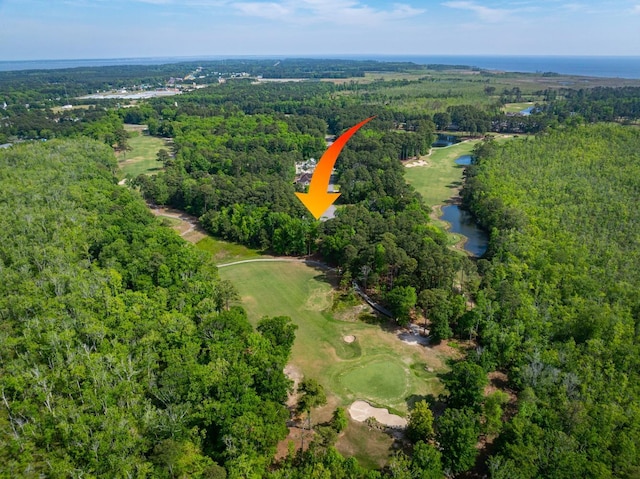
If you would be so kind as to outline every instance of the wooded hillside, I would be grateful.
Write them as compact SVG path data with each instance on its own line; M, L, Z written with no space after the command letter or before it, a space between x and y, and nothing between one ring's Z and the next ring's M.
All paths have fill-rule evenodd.
M489 143L478 149L477 166L470 169L465 194L466 203L492 232L490 262L480 260L479 268L485 273L478 299L480 346L475 359L488 370L498 367L509 371L512 385L520 391L518 411L497 442L496 454L488 462L494 478L585 477L637 477L639 470L640 424L640 300L637 293L640 287L640 131L611 125L593 125L550 132L530 142L510 143L500 148Z
M277 330L287 327L288 320L263 320L264 335L253 330L241 308L226 309L230 286L219 280L214 265L169 229L161 226L138 196L114 182L115 161L111 149L92 140L82 140L24 145L0 152L0 456L2 477L73 477L80 474L95 477L226 477L222 464L239 478L246 467L264 468L273 455L276 442L286 436L284 401L289 382L282 373L292 342L280 342Z

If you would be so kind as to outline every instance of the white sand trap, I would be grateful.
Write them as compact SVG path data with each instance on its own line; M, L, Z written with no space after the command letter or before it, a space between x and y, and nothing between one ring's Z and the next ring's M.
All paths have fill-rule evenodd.
M352 335L348 335L343 337L344 342L348 343L352 343L355 341L356 337Z
M407 427L407 420L399 416L389 413L387 409L381 408L376 408L364 401L359 400L352 403L349 408L349 412L354 421L363 422L370 417L374 417L381 424L392 427Z
M419 160L405 165L407 169L408 168L417 167L429 166L429 162L428 162L424 160Z

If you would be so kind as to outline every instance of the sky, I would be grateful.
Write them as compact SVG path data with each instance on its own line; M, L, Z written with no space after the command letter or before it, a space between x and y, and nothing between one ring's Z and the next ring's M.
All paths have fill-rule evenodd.
M388 2L377 0L21 0L0 0L0 60L117 58L172 56L255 56L352 55L374 54L393 55L615 55L640 56L640 0L593 1L523 0L510 1L450 0L441 1L403 0Z

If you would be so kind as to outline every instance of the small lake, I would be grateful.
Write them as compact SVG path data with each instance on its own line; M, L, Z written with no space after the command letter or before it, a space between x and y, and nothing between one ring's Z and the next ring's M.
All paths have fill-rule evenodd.
M459 142L458 138L456 136L450 135L438 134L436 141L430 146L435 147L445 147L450 146Z
M456 159L455 161L456 165L467 166L471 165L472 158L471 155L463 155Z
M535 106L531 106L527 108L520 111L519 113L524 116L528 116L532 114L536 108Z
M480 257L486 252L488 245L488 237L486 233L479 228L469 213L460 209L458 205L447 205L442 208L442 215L440 219L446 221L451 225L448 231L464 235L467 239L464 245L464 249L475 256Z

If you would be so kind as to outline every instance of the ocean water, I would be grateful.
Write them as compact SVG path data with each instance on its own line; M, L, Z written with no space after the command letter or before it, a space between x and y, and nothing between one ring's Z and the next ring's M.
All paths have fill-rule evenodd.
M640 56L609 57L599 56L590 57L582 56L441 56L436 55L432 56L375 56L376 59L387 61L409 61L420 64L442 64L475 66L484 69L526 73L549 72L572 75L618 78L640 79Z
M619 78L640 79L640 56L614 57L556 56L462 56L440 55L421 56L413 55L331 55L310 55L309 58L370 59L382 61L406 61L423 64L466 65L484 69L526 73L547 72L572 75ZM0 71L9 71L39 69L52 69L82 67L120 65L147 65L193 61L220 60L234 58L251 59L288 58L280 54L270 56L220 56L125 58L105 59L77 59L14 61L0 61ZM296 55L295 58L301 58L305 55Z

